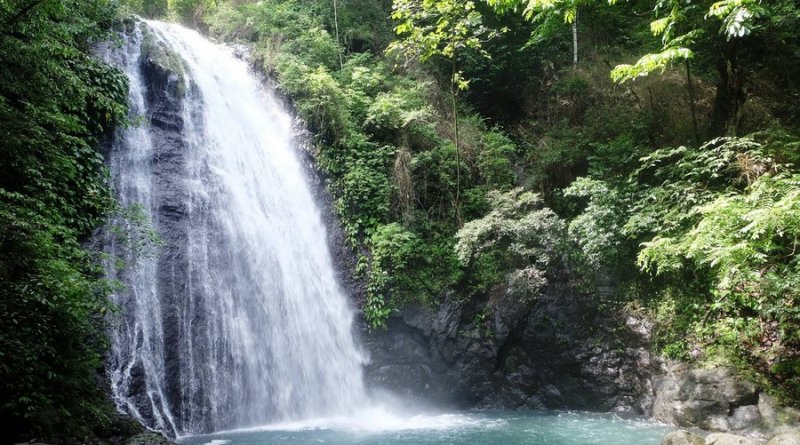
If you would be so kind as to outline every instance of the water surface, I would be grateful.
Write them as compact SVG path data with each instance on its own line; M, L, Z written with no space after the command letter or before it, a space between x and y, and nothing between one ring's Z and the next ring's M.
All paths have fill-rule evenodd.
M370 419L368 412L364 417L347 419L337 418L295 423L274 425L208 435L183 438L179 442L184 445L286 445L309 444L348 445L393 445L400 444L443 445L447 444L476 445L658 445L663 437L675 428L636 419L624 419L612 414L561 412L481 412L473 413L416 416L399 418L382 413L375 413Z

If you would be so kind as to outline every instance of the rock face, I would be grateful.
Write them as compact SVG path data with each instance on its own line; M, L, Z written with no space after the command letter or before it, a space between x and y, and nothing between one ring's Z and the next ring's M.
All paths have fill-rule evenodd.
M102 426L94 431L98 443L106 443L114 445L120 445L126 443L128 439L145 433L146 431L135 419L128 415L120 413L116 413L108 424Z
M159 434L155 433L143 433L129 438L123 445L175 445L175 443L167 439L163 436Z
M184 105L187 94L191 94L184 85L181 61L178 55L154 38L147 26L142 28L141 56L138 63L142 77L146 114L154 142L159 148L155 151L151 162L153 173L152 194L159 197L160 205L157 211L157 228L163 243L163 252L157 259L158 279L159 294L168 296L162 301L164 338L179 338L179 323L175 318L172 308L179 304L178 297L184 293L182 287L189 267L185 249L188 239L186 224L180 224L185 214L189 191L184 185L180 172L185 168L186 156ZM153 406L149 401L145 378L145 365L140 357L130 369L130 382L127 393L137 407L142 418L153 419ZM175 341L165 343L165 369L168 385L164 394L171 402L171 406L180 406L180 352ZM129 313L135 309L126 305L123 310ZM164 405L167 401L158 399L158 405ZM158 428L154 423L147 427Z
M687 431L679 430L681 431L675 431L670 433L662 439L661 445L705 445L705 440L701 437L697 435Z
M795 430L778 434L767 442L767 445L800 445L800 430Z
M765 442L757 439L726 433L717 433L711 434L705 439L705 445L761 445Z
M761 428L763 416L769 416L769 403L760 399L760 392L755 385L736 376L733 369L726 367L720 367L708 369L689 369L683 364L665 364L662 368L663 374L656 376L653 381L655 396L652 414L657 420L685 426L696 426L709 431L740 431Z
M528 299L506 297L502 288L497 288L484 299L462 302L450 297L435 311L417 307L405 309L390 318L387 330L362 333L372 358L365 374L371 383L408 396L425 395L427 399L459 407L584 409L588 410L645 413L650 405L650 356L645 347L649 336L649 323L632 317L628 319L598 311L593 297L578 293L561 277L561 281L551 284L541 295Z
M751 437L727 433L713 433L708 435L705 439L693 433L681 430L670 433L662 440L661 445L800 445L800 430L792 430L783 432L774 436L768 441L758 437Z

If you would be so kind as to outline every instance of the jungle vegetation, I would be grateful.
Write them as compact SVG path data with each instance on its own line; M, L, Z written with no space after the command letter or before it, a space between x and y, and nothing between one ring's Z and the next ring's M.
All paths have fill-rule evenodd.
M248 44L257 67L272 78L314 135L315 154L350 245L360 256L358 269L368 284L362 311L372 329L382 329L394 310L411 303L434 307L446 298L471 299L501 287L509 298L534 295L562 270L589 296L599 276L614 282L616 291L606 310L642 310L656 322L656 347L671 358L724 357L789 404L800 404L800 137L800 9L792 0L620 0L608 2L581 0L10 0L0 3L0 169L0 313L0 379L2 420L20 429L72 433L108 414L94 380L105 348L102 332L109 284L102 279L97 253L86 248L85 239L117 210L108 191L100 141L125 120L126 78L91 55L93 42L113 38L113 23L132 13L182 22L222 41Z

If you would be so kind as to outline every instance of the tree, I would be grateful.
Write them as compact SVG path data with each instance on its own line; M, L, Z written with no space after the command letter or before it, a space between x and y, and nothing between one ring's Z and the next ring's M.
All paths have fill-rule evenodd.
M397 34L402 39L393 41L387 49L387 53L403 55L423 62L433 57L442 57L450 63L450 91L454 131L454 142L456 154L456 190L454 206L458 226L462 224L460 211L461 167L460 156L457 100L459 92L467 89L469 83L458 68L458 57L460 52L467 49L475 50L488 58L488 54L480 47L483 40L493 37L496 33L483 25L483 18L476 8L473 0L394 0L392 18L400 23L395 28Z
M774 16L778 5L767 6L756 0L723 0L714 2L708 1L700 3L685 2L678 0L658 0L655 9L656 19L650 25L651 32L656 36L661 36L662 49L658 52L644 55L633 65L623 64L614 68L610 76L617 82L623 82L658 71L663 72L670 64L685 63L692 106L694 102L689 62L695 55L695 50L708 51L716 55L715 67L719 75L710 128L711 135L737 135L742 108L746 98L745 87L747 72L741 61L741 53L744 41L748 37L764 28L766 19ZM698 42L702 38L702 45Z
M457 243L455 247L456 254L463 265L471 268L480 267L480 259L490 257L492 263L499 264L501 269L509 271L506 278L509 289L513 294L523 297L532 295L546 283L546 274L549 267L557 264L564 259L559 256L564 250L564 222L550 209L545 207L541 197L531 192L527 192L518 187L504 193L497 191L490 191L488 197L492 210L482 218L467 222L456 234Z
M515 10L522 8L522 14L528 20L542 24L542 29L550 28L547 25L557 20L562 20L571 26L572 36L573 60L573 66L577 66L578 62L578 13L579 7L591 3L591 0L486 0L489 5L499 12L505 12ZM613 4L617 0L609 0L609 4Z

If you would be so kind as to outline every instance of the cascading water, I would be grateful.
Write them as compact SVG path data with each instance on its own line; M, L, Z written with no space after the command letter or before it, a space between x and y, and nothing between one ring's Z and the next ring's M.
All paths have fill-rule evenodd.
M125 288L111 298L121 309L111 333L113 348L109 366L114 396L119 406L152 428L179 435L345 414L365 405L367 399L362 378L364 358L352 335L353 314L336 280L326 241L326 232L295 151L290 117L231 51L177 25L140 21L127 36L123 48L108 52L108 57L129 75L132 125L120 133L109 156L114 189L122 206L139 204L164 243L150 256L108 237L108 251L127 264L120 270L109 265L107 274L125 283Z

